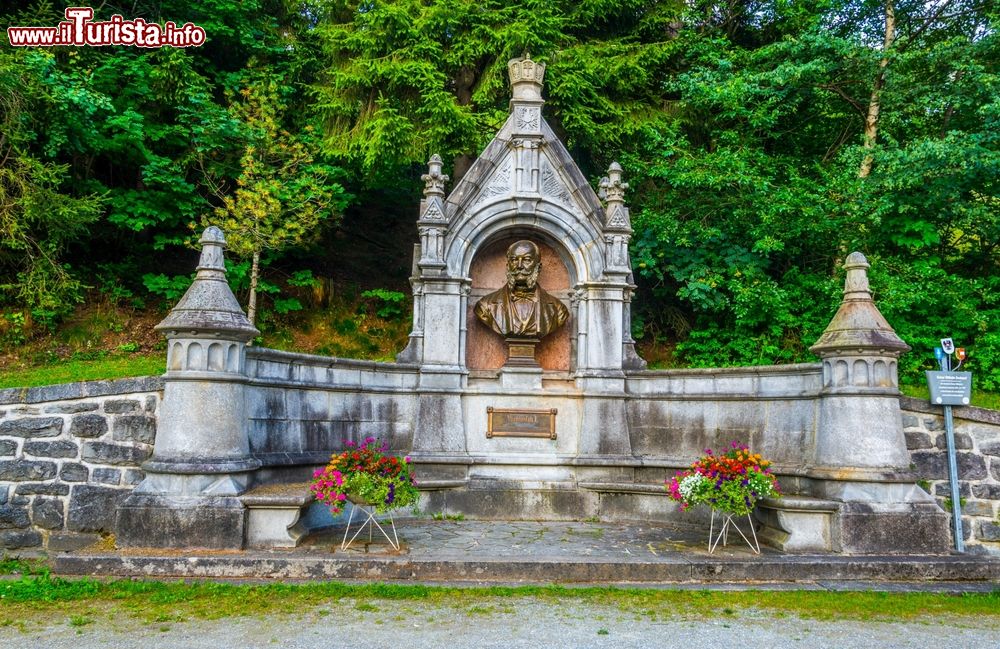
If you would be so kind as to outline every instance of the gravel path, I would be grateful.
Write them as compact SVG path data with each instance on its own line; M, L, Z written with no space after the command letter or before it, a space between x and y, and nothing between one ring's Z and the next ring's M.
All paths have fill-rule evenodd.
M1000 626L969 618L933 619L903 623L816 620L751 611L713 619L688 619L665 612L625 611L612 605L575 602L563 604L528 597L492 599L461 608L418 602L357 602L345 599L331 608L321 607L296 615L279 615L266 618L230 617L217 620L171 621L148 623L93 612L86 621L65 618L36 621L22 627L8 623L0 628L0 647L23 649L142 649L172 647L189 649L258 648L316 649L320 647L446 649L466 647L507 649L561 647L605 649L635 647L645 649L672 647L717 649L724 646L826 649L841 647L872 649L878 648L995 649L1000 646Z

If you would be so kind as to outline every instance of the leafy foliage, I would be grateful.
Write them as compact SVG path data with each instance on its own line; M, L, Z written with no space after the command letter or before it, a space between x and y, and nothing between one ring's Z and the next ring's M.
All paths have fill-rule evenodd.
M771 363L811 359L806 349L830 319L842 285L837 262L856 248L871 258L876 298L887 318L916 351L903 359L903 380L921 381L920 368L930 366L929 348L943 335L952 335L970 347L983 385L996 383L997 358L987 342L1000 323L991 293L997 272L996 239L1000 217L996 195L996 69L988 63L996 54L995 16L964 3L960 13L928 22L927 4L896 5L897 17L905 32L882 94L882 129L870 176L857 177L862 119L877 61L871 44L880 17L881 5L831 3L809 10L775 4L752 16L689 12L679 39L691 63L664 83L674 98L674 119L665 128L645 129L623 161L635 180L636 269L656 298L649 307L672 301L674 309L639 312L655 336L675 335L679 357L694 365Z
M191 20L209 32L205 46L187 49L87 48L0 48L0 307L5 338L30 336L33 326L55 323L92 283L117 300L176 295L187 272L193 224L222 222L234 254L229 273L240 296L248 293L254 257L264 271L260 286L272 313L289 313L304 303L289 273L307 269L329 278L366 256L393 260L408 258L411 228L395 239L382 236L405 220L398 205L416 204L418 169L431 153L441 153L456 179L507 117L506 62L527 51L546 64L546 117L593 181L613 158L624 164L631 188L636 338L675 350L671 362L701 366L814 361L808 350L837 308L843 279L839 263L854 249L868 255L878 307L915 351L901 359L902 380L919 383L936 339L949 334L966 347L978 387L1000 390L1000 195L1000 76L996 6L974 0L895 1L841 0L740 3L653 1L511 2L306 0L300 3L216 0L167 1L126 6L101 5L99 19L118 13L150 20ZM0 12L6 24L54 25L66 2L42 2ZM389 287L366 298L390 318L398 286L375 274L363 288ZM878 137L863 135L873 96L878 98ZM885 16L894 8L895 38L886 47Z
M226 233L228 248L239 257L247 258L265 249L280 250L291 245L302 245L318 237L321 222L337 215L348 202L343 188L332 179L339 172L333 166L316 161L311 151L314 142L312 127L308 125L295 135L280 127L279 117L287 108L282 102L276 80L270 77L246 88L241 93L246 102L233 106L234 117L246 128L246 142L240 160L240 173L235 182L235 190L221 195L222 205L202 218L202 226L217 224Z
M403 308L406 303L406 296L400 292L379 288L365 291L360 295L364 298L368 298L375 302L375 312L378 317L392 320L403 317Z
M535 59L549 63L547 98L570 143L591 150L617 144L640 124L662 117L651 110L659 77L673 48L666 39L675 5L661 2L510 2L453 0L431 3L405 0L371 3L336 0L328 4L317 25L329 66L314 88L316 106L326 121L326 150L351 161L354 166L376 178L399 172L409 164L423 163L432 152L456 159L476 154L489 140L507 117L506 61L530 51Z
M31 149L30 143L38 127L36 112L51 109L60 96L49 94L54 84L44 76L54 57L48 53L14 51L5 47L0 52L0 161L0 259L0 299L39 313L63 313L71 305L82 300L84 286L64 257L66 247L86 232L88 226L99 218L103 197L92 192L72 190L69 165L54 161Z
M154 275L150 273L143 276L143 282L148 291L153 294L163 297L169 303L174 303L181 298L193 282L193 276L184 276L182 275L169 277L163 273Z
M203 47L185 49L97 48L0 48L0 174L0 306L41 310L57 320L73 302L83 299L88 264L99 266L124 259L139 261L120 280L127 292L143 291L143 276L175 276L190 269L176 252L190 243L192 226L230 203L245 206L249 199L235 190L242 181L265 205L275 200L283 206L276 216L309 226L316 221L318 197L336 196L326 207L342 207L346 200L339 185L329 181L336 168L311 156L306 115L301 109L303 84L313 75L308 19L295 7L260 0L167 2L99 6L95 19L107 19L114 13L156 21L196 22L212 34ZM6 24L52 26L62 19L63 4L41 1L18 11L0 12ZM264 232L278 250L288 246L289 226ZM267 115L238 92L247 88L261 89L254 97L267 102ZM249 150L256 146L271 157L248 169ZM84 260L70 267L66 259ZM154 292L165 285L153 281Z

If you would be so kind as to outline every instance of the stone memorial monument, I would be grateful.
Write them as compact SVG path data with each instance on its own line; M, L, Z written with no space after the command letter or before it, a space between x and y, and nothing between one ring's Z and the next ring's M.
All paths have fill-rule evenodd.
M786 495L759 508L763 536L780 549L856 553L946 552L949 518L923 490L910 470L899 405L896 358L907 349L875 307L868 288L867 262L858 252L847 257L844 302L813 350L822 362L786 366L648 371L630 336L633 286L629 250L632 232L621 166L612 162L595 192L542 115L545 66L526 57L508 62L512 95L507 122L449 194L441 157L431 156L419 208L412 277L413 316L408 345L392 364L347 360L245 346L255 333L226 284L222 263L224 236L215 228L206 229L197 280L158 329L167 336L168 356L162 412L146 477L118 510L116 535L120 545L223 548L291 546L315 523L303 488L292 497L278 496L275 487L304 480L347 442L374 436L413 458L426 510L497 519L697 520L666 499L662 482L703 453L739 440L770 458Z

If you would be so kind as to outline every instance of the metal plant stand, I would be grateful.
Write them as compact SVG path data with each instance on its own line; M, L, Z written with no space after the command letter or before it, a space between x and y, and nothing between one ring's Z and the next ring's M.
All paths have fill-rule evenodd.
M712 514L708 546L709 554L714 553L720 542L723 546L727 545L729 530L732 529L736 531L756 554L760 554L760 546L755 531L752 519L749 513L746 516L751 534L749 538L738 526L735 521L736 516L732 514L724 512L718 512L712 508ZM721 520L721 526L716 534L715 522L717 513Z
M347 497L353 503L341 546L341 550L346 550L367 527L368 531L368 543L372 542L374 528L377 528L394 550L399 551L400 545L391 513L387 513L389 525L384 527L375 517L376 513L375 506L359 499ZM348 538L355 513L360 510L366 519L358 525L353 535ZM391 530L392 536L390 536L387 530Z

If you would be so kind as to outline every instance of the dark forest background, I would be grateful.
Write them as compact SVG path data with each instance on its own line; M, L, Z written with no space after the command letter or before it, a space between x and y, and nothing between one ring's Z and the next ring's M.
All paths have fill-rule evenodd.
M633 218L633 264L638 284L634 333L646 354L662 365L699 366L783 363L814 360L808 351L835 311L844 281L838 265L854 249L868 255L877 305L913 350L900 364L904 382L920 382L939 338L949 334L968 349L978 388L1000 391L1000 43L997 5L989 0L787 0L731 2L623 0L367 0L361 3L335 0L139 0L95 4L97 20L112 16L201 25L209 36L204 46L192 48L14 48L0 35L0 345L13 349L52 334L85 305L101 302L129 309L153 309L177 299L191 280L197 236L205 225L220 224L230 241L230 278L245 305L255 265L260 271L257 319L265 330L348 291L365 292L383 316L403 318L422 174L431 153L441 153L454 182L504 122L509 96L505 62L525 52L546 64L546 116L594 185L613 159L624 166ZM0 25L56 26L68 2L3 3Z

